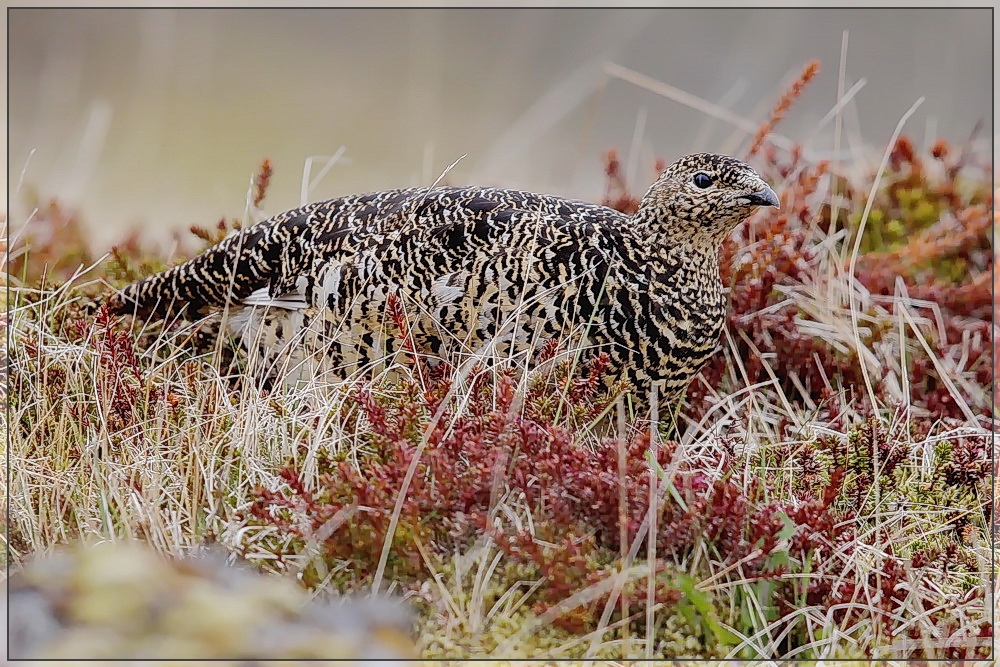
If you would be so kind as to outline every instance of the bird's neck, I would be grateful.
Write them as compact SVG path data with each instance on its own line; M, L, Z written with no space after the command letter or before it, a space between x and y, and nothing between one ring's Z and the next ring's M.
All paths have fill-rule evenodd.
M704 227L671 217L669 211L656 210L646 214L642 209L633 217L632 231L641 239L636 244L643 256L639 259L649 280L651 297L672 300L700 302L714 310L720 307L724 300L720 274L719 255L723 239L717 237Z
M718 272L718 260L722 242L701 230L681 229L672 226L650 225L638 225L633 229L640 239L639 246L647 261L659 261L670 264L678 263L687 266L690 270Z
M645 240L644 244L653 254L677 256L681 255L693 258L710 258L715 262L724 239L724 234L720 236L722 228L717 222L709 225L677 216L670 205L646 197L633 217L631 228Z
M658 293L665 299L689 300L721 303L722 285L720 276L719 251L714 245L679 243L668 240L663 242L653 242L644 263L650 286L657 285L655 289L651 287L651 293Z

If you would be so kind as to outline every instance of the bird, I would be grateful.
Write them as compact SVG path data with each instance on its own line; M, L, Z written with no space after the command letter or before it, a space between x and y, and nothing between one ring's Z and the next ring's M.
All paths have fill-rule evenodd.
M437 186L379 191L311 203L243 229L185 263L122 288L105 301L110 312L154 319L173 317L195 318L225 311L228 328L265 358L275 360L286 351L285 364L321 363L343 376L370 369L404 348L404 335L388 316L394 302L404 308L414 346L435 358L489 353L530 362L542 343L572 339L586 356L607 353L607 387L626 379L641 400L655 387L662 398L680 395L717 349L726 314L726 299L719 271L719 252L726 237L759 207L780 207L777 194L752 167L731 156L697 152L677 159L660 173L631 215L601 205L549 195L489 187Z

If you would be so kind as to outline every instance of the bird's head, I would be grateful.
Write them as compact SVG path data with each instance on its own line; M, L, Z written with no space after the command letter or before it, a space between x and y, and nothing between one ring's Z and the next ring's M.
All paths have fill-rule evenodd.
M666 240L708 243L717 247L734 228L761 206L779 206L778 196L763 179L748 165L732 157L705 153L683 156L668 167L646 193L636 214L637 222L648 225Z

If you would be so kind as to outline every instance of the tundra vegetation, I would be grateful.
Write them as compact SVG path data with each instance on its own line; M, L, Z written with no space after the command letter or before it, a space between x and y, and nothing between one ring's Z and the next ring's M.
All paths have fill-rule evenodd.
M132 235L104 258L91 254L79 213L52 201L39 201L10 255L6 328L9 342L9 514L4 517L12 565L67 542L138 539L177 556L215 542L273 575L293 578L318 596L376 590L405 597L417 612L417 646L423 657L983 659L992 654L990 585L994 518L992 451L994 369L992 164L968 146L939 141L923 152L901 134L876 159L843 164L809 158L801 146L781 150L765 139L811 76L806 70L747 150L753 165L781 196L781 210L763 209L736 230L723 249L721 273L731 304L720 349L677 406L660 406L658 424L629 421L597 381L606 360L558 364L527 373L496 357L471 365L429 364L412 347L379 376L268 387L255 380L239 344L198 323L154 324L111 316L92 301L167 266L163 257ZM605 204L629 212L639 201L614 152L607 155ZM242 223L226 220L177 236L183 257L191 256ZM255 213L265 198L271 165L263 163L250 199ZM389 313L404 338L409 325L402 307ZM554 356L562 342L552 341L538 354Z

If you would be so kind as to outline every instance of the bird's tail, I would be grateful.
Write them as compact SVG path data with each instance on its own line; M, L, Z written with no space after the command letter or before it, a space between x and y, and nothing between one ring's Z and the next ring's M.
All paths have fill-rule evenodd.
M308 222L306 212L298 210L250 227L228 238L187 262L125 287L105 301L107 306L115 314L131 314L151 318L185 315L189 317L206 314L240 302L262 288L281 291L283 283L295 279L307 259L306 255Z

